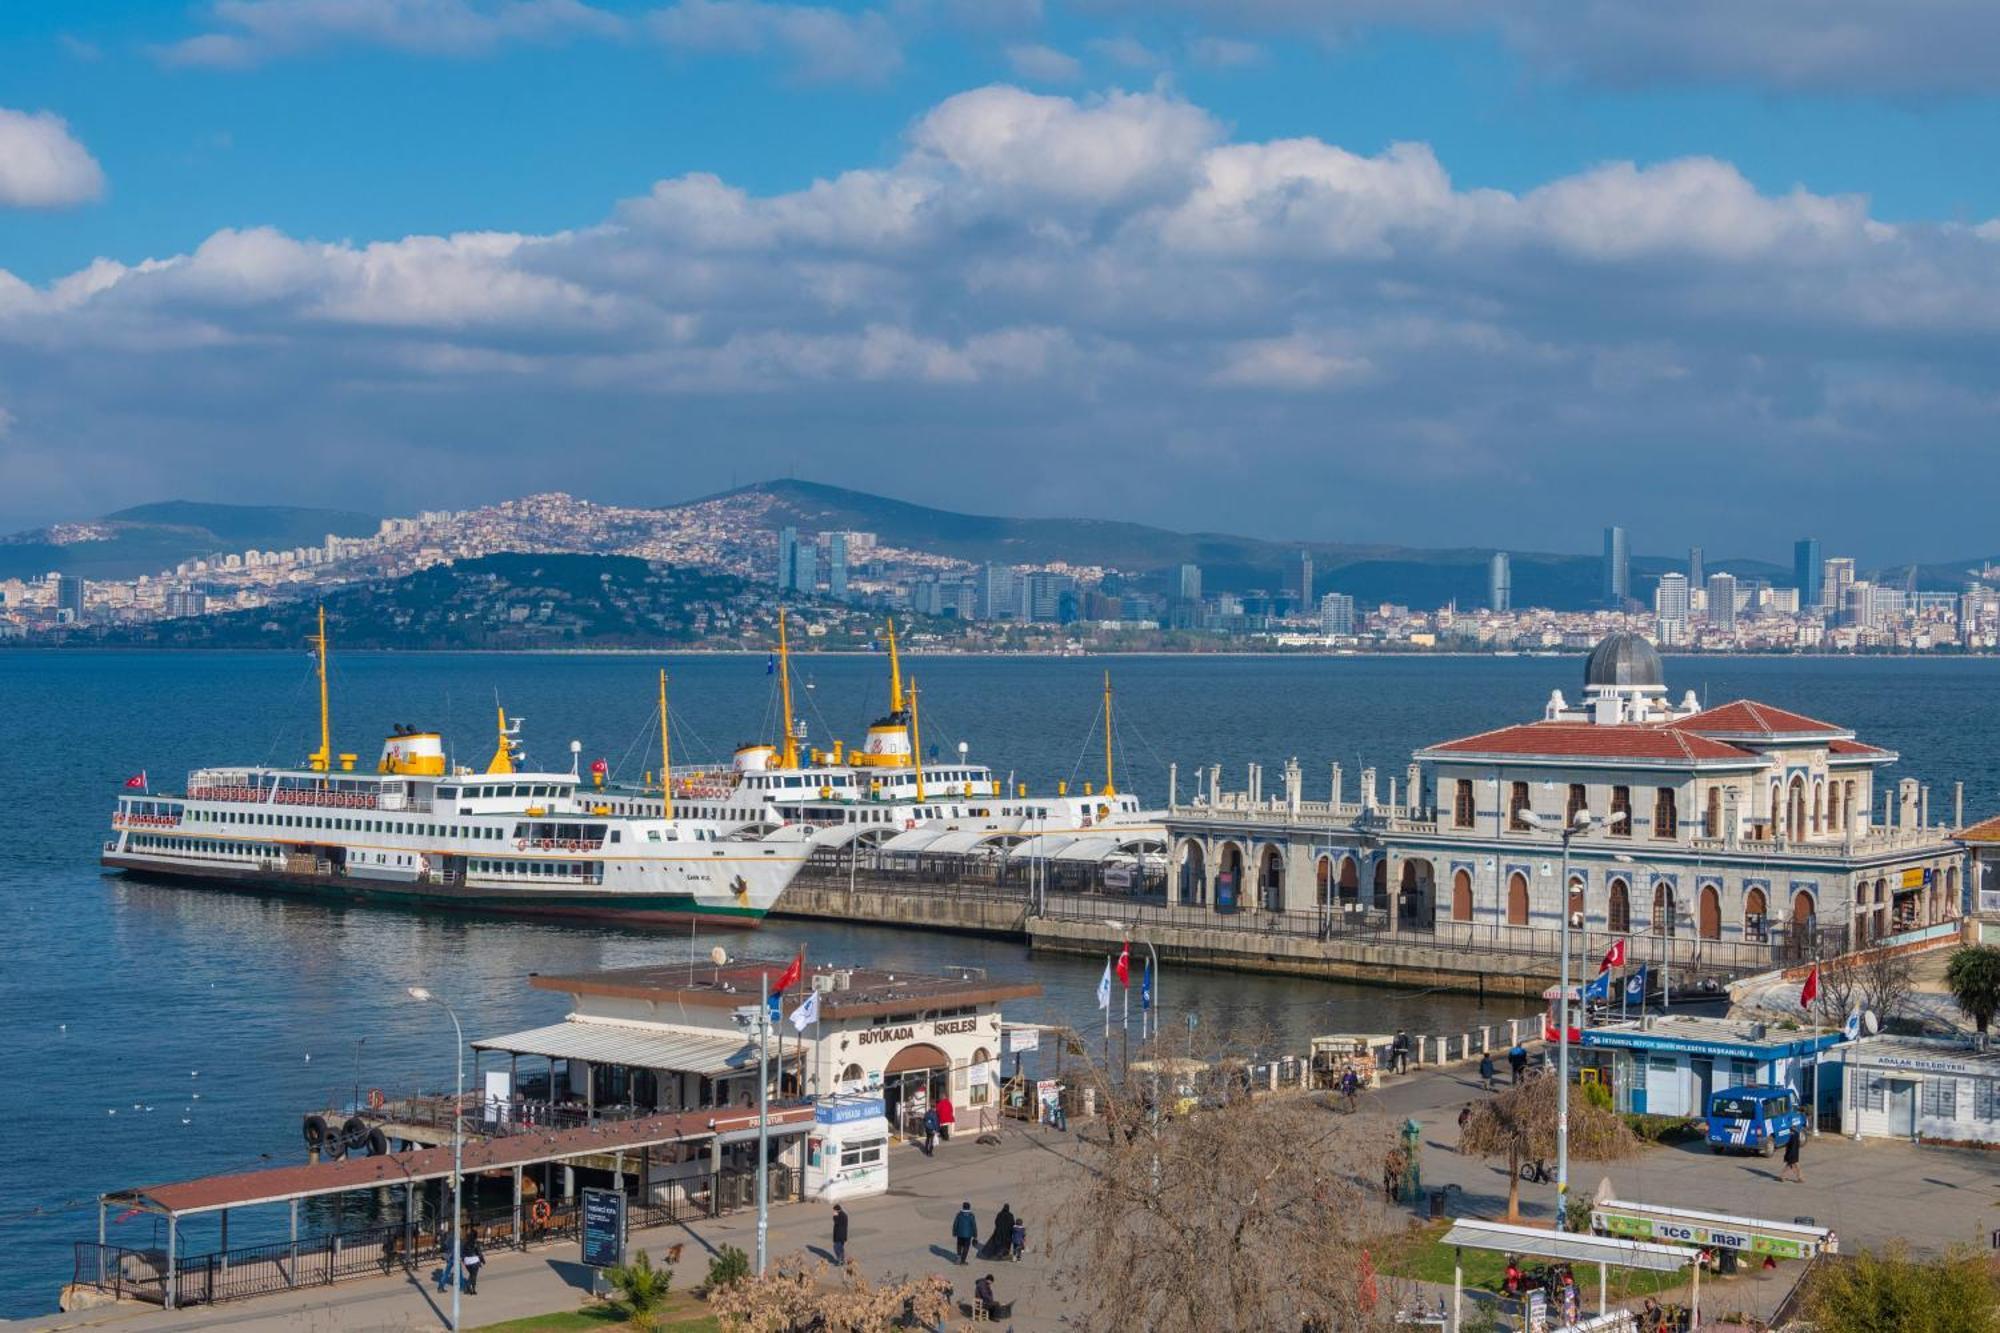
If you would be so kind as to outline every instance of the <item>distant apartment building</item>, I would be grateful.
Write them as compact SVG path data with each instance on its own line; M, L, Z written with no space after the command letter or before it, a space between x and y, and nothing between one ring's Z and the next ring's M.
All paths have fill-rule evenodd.
M1488 605L1491 610L1497 613L1511 611L1511 562L1507 552L1495 552L1489 561L1488 580Z
M780 590L790 590L795 588L797 554L799 543L796 529L788 526L780 529L778 533L777 558L774 581Z
M1689 547L1687 578L1690 588L1701 588L1705 581L1705 567L1703 546L1695 545Z
M1202 596L1202 570L1197 564L1181 564L1178 570L1177 596L1184 600L1198 601Z
M164 614L171 618L199 616L206 613L207 596L203 591L185 588L176 588L168 591L164 600Z
M827 551L827 583L828 595L835 600L845 600L848 594L849 546L849 534L845 532L826 533Z
M1609 607L1622 608L1631 595L1629 538L1625 527L1613 525L1605 527L1603 535L1603 600Z
M981 567L974 579L974 610L971 618L987 621L1006 619L1016 614L1015 570L1008 566L989 562Z
M1770 597L1769 606L1776 612L1788 615L1796 615L1802 610L1802 590L1794 587L1775 587L1769 589Z
M1706 607L1707 621L1711 628L1728 632L1736 629L1739 591L1738 582L1734 576L1726 573L1718 573L1708 577L1706 585Z
M1286 565L1284 591L1302 611L1313 607L1313 587L1314 571L1312 559L1308 551L1300 549Z
M1794 579L1798 592L1798 603L1801 607L1814 608L1822 606L1825 569L1820 540L1816 538L1801 538L1794 545Z
M1818 607L1843 614L1848 604L1849 590L1856 580L1855 561L1848 557L1834 557L1824 560L1823 567L1820 599L1814 604Z
M1680 627L1685 625L1690 615L1689 579L1680 573L1670 572L1662 575L1656 587L1654 602L1655 616L1663 628L1669 625Z
M1069 575L1047 572L1032 572L1020 578L1017 585L1016 618L1025 621L1048 623L1071 623L1077 618L1078 597L1076 580Z
M1357 622L1355 601L1352 596L1337 592L1329 592L1320 597L1319 606L1322 632L1329 636L1343 637L1355 635Z
M55 605L58 623L80 623L84 617L85 595L85 583L81 576L58 574L55 579Z

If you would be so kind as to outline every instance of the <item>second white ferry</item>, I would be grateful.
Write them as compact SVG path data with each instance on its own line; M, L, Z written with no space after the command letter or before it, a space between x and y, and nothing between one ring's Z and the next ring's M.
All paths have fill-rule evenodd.
M584 787L577 772L527 770L522 761L520 726L500 714L498 747L484 772L448 768L440 733L400 727L385 740L375 772L355 772L356 755L333 753L327 696L324 612L318 634L321 743L302 768L217 767L195 770L180 794L161 794L137 778L120 798L100 861L106 868L138 876L419 907L596 919L645 924L700 922L748 927L759 923L801 868L810 848L801 830L743 833L740 821L719 820L656 798L646 814L614 810L605 793ZM663 736L667 734L664 673L660 697Z

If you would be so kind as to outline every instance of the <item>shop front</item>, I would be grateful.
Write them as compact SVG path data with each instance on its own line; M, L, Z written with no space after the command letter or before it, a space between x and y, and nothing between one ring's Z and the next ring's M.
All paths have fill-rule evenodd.
M888 1186L888 1142L890 1131L884 1097L865 1094L849 1094L822 1098L815 1104L813 1126L807 1141L806 1164L806 1192L808 1197L835 1201L887 1192Z
M1847 1045L1841 1053L1846 1095L1843 1105L1842 1132L1850 1136L1937 1140L1942 1142L2000 1144L2000 1052L1980 1050L1958 1042L1885 1036L1866 1039Z
M1762 1024L1701 1017L1664 1016L1585 1029L1582 1034L1582 1081L1608 1084L1618 1112L1674 1116L1705 1116L1711 1094L1731 1088L1755 1085L1787 1086L1810 1101L1814 1082L1815 1055L1842 1042L1839 1031L1775 1033ZM1838 1078L1821 1078L1820 1104L1830 1106L1837 1100Z

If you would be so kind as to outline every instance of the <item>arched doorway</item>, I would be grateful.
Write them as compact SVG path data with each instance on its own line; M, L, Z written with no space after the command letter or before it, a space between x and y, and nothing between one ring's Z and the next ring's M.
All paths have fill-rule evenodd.
M1179 901L1185 903L1206 903L1208 894L1205 854L1201 844L1191 839L1182 842L1179 872Z
M1375 861L1373 873L1373 907L1377 910L1387 911L1389 905L1388 864L1386 857L1378 857Z
M1587 923L1586 908L1585 879L1581 873L1572 873L1570 880L1567 909L1572 921L1573 928Z
M1236 910L1241 904L1244 894L1244 858L1242 849L1237 843L1224 843L1218 854L1214 893L1215 907Z
M1339 863L1338 886L1339 898L1345 904L1353 904L1358 902L1358 864L1353 856L1343 856Z
M1529 895L1526 877L1518 870L1509 875L1507 890L1507 920L1509 925L1527 925L1529 921Z
M1406 929L1432 929L1435 919L1434 886L1434 869L1429 859L1413 858L1402 862L1397 909L1399 924Z
M903 1136L921 1132L923 1114L938 1098L949 1094L950 1059L939 1047L925 1043L912 1043L897 1051L885 1067L883 1083L886 1116Z
M1284 880L1285 876L1285 859L1282 849L1273 845L1268 845L1260 851L1258 858L1258 904L1266 910L1281 911L1285 910Z
M1769 939L1768 905L1764 889L1754 886L1745 891L1743 931L1745 939L1756 942L1763 942Z
M1706 940L1720 939L1721 931L1721 910L1719 889L1713 885L1706 885L1700 890L1697 927L1699 937Z
M1614 933L1630 933L1630 897L1628 883L1622 878L1613 878L1608 886L1607 903L1607 929Z
M1811 948L1816 931L1816 905L1812 896L1808 891L1800 890L1793 896L1791 914L1791 930L1794 946L1802 956Z
M1452 916L1453 921L1470 922L1473 918L1473 897L1470 872L1461 868L1454 872L1453 879Z
M1676 902L1673 888L1663 880L1655 883L1650 928L1652 934L1672 937L1675 933Z

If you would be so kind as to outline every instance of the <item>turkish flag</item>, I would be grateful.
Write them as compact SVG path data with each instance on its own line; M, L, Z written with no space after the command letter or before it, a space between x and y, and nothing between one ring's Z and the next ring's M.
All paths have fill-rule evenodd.
M1615 968L1622 967L1626 964L1626 941L1621 938L1614 942L1603 958L1600 965L1600 972Z
M1129 964L1130 958L1129 941L1123 947L1116 963L1116 974L1122 986L1129 988Z
M591 762L590 771L595 775L605 775L608 771L608 765L605 759L599 758Z
M1803 985L1800 994L1800 1003L1802 1008L1809 1008L1818 995L1819 989L1818 965L1814 965Z
M783 993L798 982L802 974L803 954L801 950L772 987L773 994Z
M128 777L123 784L126 789L144 789L147 785L146 773L143 771L138 774Z

